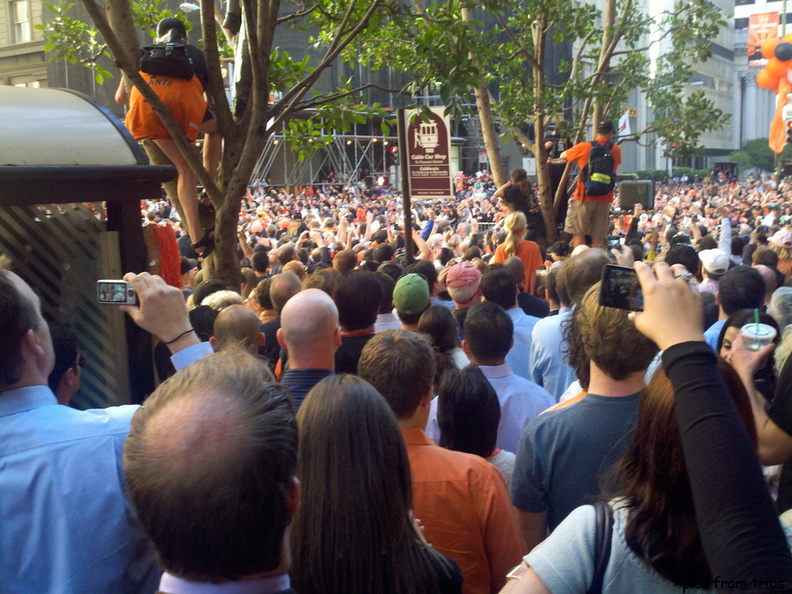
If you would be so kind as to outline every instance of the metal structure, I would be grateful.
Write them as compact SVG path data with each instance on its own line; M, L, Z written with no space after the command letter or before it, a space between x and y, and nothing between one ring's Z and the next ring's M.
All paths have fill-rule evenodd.
M252 178L264 180L272 177L273 185L292 184L302 185L318 183L323 175L333 171L341 183L356 183L366 177L383 175L388 177L391 185L399 188L398 179L394 179L396 157L389 149L396 146L397 137L353 134L333 134L332 141L318 148L310 158L300 162L289 149L288 142L283 134L275 134L270 136L254 169Z

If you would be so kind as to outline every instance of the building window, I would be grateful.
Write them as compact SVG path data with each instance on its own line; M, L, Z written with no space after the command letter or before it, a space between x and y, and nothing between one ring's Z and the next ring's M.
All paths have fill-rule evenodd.
M12 31L12 43L23 43L30 42L32 38L31 35L32 30L30 16L30 4L29 0L15 0L10 3L10 7Z

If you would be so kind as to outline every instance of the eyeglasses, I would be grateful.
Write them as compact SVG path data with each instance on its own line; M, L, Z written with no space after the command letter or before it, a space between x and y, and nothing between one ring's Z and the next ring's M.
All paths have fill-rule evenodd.
M84 356L80 353L78 356L77 360L76 365L82 368L86 365L86 360Z

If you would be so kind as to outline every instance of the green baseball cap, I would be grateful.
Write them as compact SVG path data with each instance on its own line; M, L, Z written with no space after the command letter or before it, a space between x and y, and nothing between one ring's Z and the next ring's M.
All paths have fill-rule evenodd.
M410 273L400 278L396 284L393 293L393 301L397 311L400 313L409 315L421 313L429 307L430 303L430 298L428 284L427 280L420 274Z

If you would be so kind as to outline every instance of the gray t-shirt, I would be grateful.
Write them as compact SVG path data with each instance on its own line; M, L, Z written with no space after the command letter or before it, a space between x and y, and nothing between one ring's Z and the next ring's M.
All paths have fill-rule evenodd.
M623 455L632 438L637 419L640 392L629 396L611 397L588 394L579 402L569 407L541 414L526 425L519 443L510 491L513 505L522 510L535 513L548 511L547 523L551 531L575 508L591 502L600 492L599 481Z

